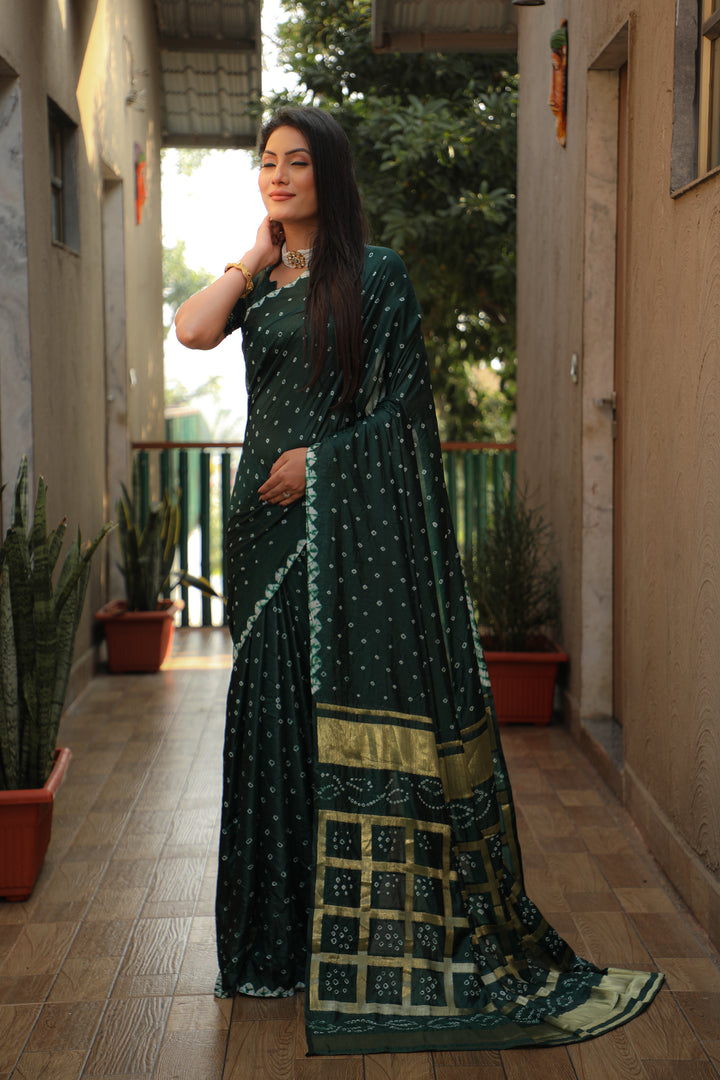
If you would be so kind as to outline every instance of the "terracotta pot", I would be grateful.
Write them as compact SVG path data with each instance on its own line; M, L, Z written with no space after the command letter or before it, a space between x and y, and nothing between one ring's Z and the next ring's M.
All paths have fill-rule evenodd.
M143 672L157 672L171 651L175 628L174 619L175 613L184 607L184 601L162 600L155 611L129 611L124 601L112 601L96 612L95 618L103 624L107 643L109 670L114 673Z
M41 868L50 840L54 797L64 779L71 756L70 749L63 748L55 750L55 765L43 788L0 791L0 896L11 901L24 901L29 897Z
M546 637L536 641L538 648L525 652L506 652L493 649L492 643L483 638L483 646L499 723L531 723L537 725L547 725L552 718L555 682L559 665L568 660L568 656Z

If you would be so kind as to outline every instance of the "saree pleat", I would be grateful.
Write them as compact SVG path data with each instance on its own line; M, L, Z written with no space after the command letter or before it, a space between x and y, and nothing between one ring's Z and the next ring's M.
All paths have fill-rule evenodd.
M312 794L312 715L307 659L308 626L306 568L303 555L296 559L242 646L234 665L228 696L221 844L216 911L221 974L215 991L220 997L239 992L261 996L285 996L304 983L306 960L305 940L311 892L313 799Z
M333 380L312 390L312 415L292 407L308 386L300 381L301 350L292 362L265 354L257 369L274 406L251 394L251 416L264 415L251 436L251 448L280 426L291 445L307 445L305 514L276 518L296 532L281 558L256 553L250 603L235 591L233 635L237 654L229 701L228 728L240 731L234 718L241 713L245 740L253 749L270 720L266 702L275 699L274 723L301 725L310 739L292 769L306 768L305 826L312 834L312 856L298 880L310 884L286 929L296 937L291 964L281 948L283 984L258 975L275 965L275 939L253 907L259 890L226 864L243 844L254 852L264 845L257 808L240 824L224 807L218 916L222 987L286 993L298 982L300 911L306 904L306 1028L311 1053L348 1053L565 1043L595 1036L633 1017L654 997L663 978L656 973L599 969L574 954L526 895L512 798L491 693L450 518L427 364L416 300L401 260L387 249L369 248L363 286L365 376L353 416L331 410ZM279 657L292 640L308 691L302 709L295 691L299 675L262 663L263 702L256 700L255 656L267 655L280 632ZM239 551L248 536L247 521L266 512L241 505L228 530L229 550ZM249 776L230 758L226 743L226 808ZM244 314L245 354L252 357L262 315ZM233 957L243 952L251 979L228 966L228 943ZM277 624L277 604L293 601L282 627ZM270 318L274 298L261 295L261 307ZM296 388L286 399L277 391L291 384ZM277 362L275 390L267 372ZM300 545L303 555L292 560L292 544ZM297 562L308 571L300 584Z

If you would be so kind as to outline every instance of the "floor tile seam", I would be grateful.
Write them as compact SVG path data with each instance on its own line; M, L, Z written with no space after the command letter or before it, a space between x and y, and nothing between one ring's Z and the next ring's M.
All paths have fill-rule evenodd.
M228 1063L228 1056L230 1043L231 1027L231 1016L227 1026L225 1045L223 1055L222 1071L220 1080L224 1080L226 1070ZM154 1075L155 1069L153 1069L153 1077ZM164 1032L163 1041L164 1041L165 1034Z
M572 745L574 750L580 757L582 761L572 762L572 769L582 776L586 783L581 785L581 789L586 788L588 779L591 783L593 788L600 796L605 807L611 808L613 812L624 809L622 804L592 762L583 755L581 750L577 747L571 734L567 732L563 735ZM558 770L547 769L541 765L538 767L548 785L563 806L559 792L568 789L562 788L552 781L550 774Z
M594 854L589 851L588 844L572 814L571 810L563 803L560 794L561 789L551 779L546 773L558 770L548 770L540 765L538 767L550 790L557 800L559 805L572 827L573 831L572 835L582 843L584 851L594 860ZM593 781L593 788L598 791L603 799L603 806L609 802L620 805L614 794L605 783L590 761L584 761L585 769L581 770L573 761L572 765L573 770L583 774L588 774ZM515 800L520 809L523 805L522 796ZM572 736L565 731L563 738L572 741ZM509 776L512 784L512 775Z
M70 1005L79 1004L79 1002L66 1002L50 1003L47 997L42 1004L35 1021L8 1077L8 1080L13 1080L26 1052L34 1053L28 1050L28 1045L38 1023L45 1009L48 1004L65 1004ZM102 1022L107 1011L109 996L103 1004L92 1038L85 1053L78 1079L81 1080L88 1062ZM68 1052L59 1049L57 1053ZM54 1051L50 1051L51 1056Z
M627 837L630 832L631 844L635 851L646 859L655 871L663 877L665 884L664 892L668 893L677 913L686 918L688 913L679 906L680 897L643 841L641 835L624 806L606 783L597 769L588 760L587 765L588 770L593 776L596 782L594 786L600 790L605 802L620 810L624 819L618 828ZM631 919L631 913L627 911L623 902L616 890L624 886L613 886L607 875L597 861L596 855L589 850L586 840L573 821L573 825L589 857L607 884L608 888L619 904L621 910L627 918ZM633 928L643 946L654 961L653 954L632 920ZM559 797L557 788L546 775L546 780L554 793ZM567 738L572 739L568 732Z
M182 807L184 797L191 785L192 769L178 798L178 802L172 812L172 817L174 822L175 816ZM207 861L212 848L215 848L215 841L214 836L207 842L203 858ZM168 846L170 839L170 834L165 839L161 848L159 858L162 858L163 854ZM213 820L212 831L216 828L221 812L221 808L215 812L215 816ZM218 771L221 771L222 761L220 758ZM202 741L202 734L199 740Z
M696 921L689 909L683 910L681 898L673 894L674 890L670 882L663 891L674 901L675 913L687 927L696 943L700 946L708 959L718 966L718 954L709 938L704 938L702 928ZM633 915L641 916L645 915L656 916L662 916L670 913L636 912L625 912L632 924L636 934L655 962L655 953L644 940L642 932L635 922ZM692 959L692 957L681 957L676 959ZM621 897L617 897L618 901L622 904ZM666 953L664 958L669 958Z
M205 878L209 862L217 850L217 841L214 834L214 830L221 813L221 807L216 813L213 825L213 834L207 842L202 858L203 862L202 871L200 875L200 885L194 900L192 913L189 917L191 928L193 920L197 918L200 904L200 895ZM197 743L201 743L211 724L211 715L208 713ZM182 804L183 797L191 782L191 773L188 778L178 801L178 807ZM180 962L180 971L186 956L189 943L189 933L184 945L183 952ZM159 856L160 860L168 845L170 837L168 836L162 846ZM222 765L221 757L218 766ZM177 806L173 816L177 811Z
M202 884L205 879L208 865L213 855L217 853L217 841L214 834L215 826L220 815L218 810L213 823L213 834L207 842L202 857L202 870L199 876L200 883L197 894L194 899L192 912L189 917L191 922L198 917L198 910L200 903L200 894L202 890ZM163 843L158 856L157 863L161 860L170 840L169 834ZM178 801L178 805L172 813L173 820L182 802L182 794ZM183 961L189 940L186 940L183 956ZM185 858L182 856L170 856L170 858ZM182 793L184 794L188 787L187 783Z
M711 939L708 933L699 922L686 902L666 873L662 866L658 862L656 866L660 887L672 900L675 911L683 920L689 924L694 935L715 967L720 971L720 951Z
M81 708L84 704L84 699L93 688L96 681L102 678L105 673L98 663L95 667L92 675L76 694L69 703L65 712L72 714L81 713Z
M32 1034L46 1004L74 943L87 917L88 912L105 880L115 853L123 837L138 801L147 783L152 766L146 769L145 780L139 789L133 802L126 814L125 824L119 835L110 855L106 869L88 902L83 915L68 945L53 979L42 1007L31 1030ZM132 921L132 926L122 953L118 957L118 962L115 974L107 993L101 1019L105 1016L117 984L141 916L141 912L154 879L154 873L148 882L138 907L136 916ZM157 758L164 742L164 736L157 748L153 761ZM88 1052L88 1058L97 1038L97 1030ZM156 871L158 862L156 858L155 865ZM87 1057L83 1068L87 1062Z
M665 890L670 896L677 911L684 915L688 910L679 893L673 885L650 850L633 818L625 805L612 790L600 772L589 758L587 758L570 733L566 732L564 737L572 743L573 753L582 760L583 770L594 779L594 788L599 791L606 806L609 805L616 813L615 825L625 836L636 854L649 863L656 873L665 883ZM557 795L558 789L546 778L548 784Z
M36 1018L29 1031L26 1039L18 1053L14 1063L7 1075L7 1080L13 1080L29 1041L34 1030L40 1015L41 1015L44 1003L41 1004ZM23 1003L26 1004L39 1004L37 1003Z
M144 766L145 777L126 813L126 825L132 814L142 793L147 785L149 777L160 753L167 736L167 731L164 731L150 762ZM96 743L101 745L105 729L103 724L95 733L87 749L90 751ZM95 805L95 801L88 809L86 817L92 812ZM112 712L103 717L106 723L111 717ZM118 838L118 845L122 838L125 829L124 827ZM113 769L106 775L106 780L112 776ZM96 800L100 795L103 788L99 788ZM129 737L126 743L130 742L132 737Z
M676 1006L690 1028L694 1037L714 1070L720 1076L720 1069L705 1049L704 1040L697 1030L690 1017L686 1012L678 995L683 993L683 991L676 991L668 986L667 990L671 995ZM692 993L702 993L702 991L695 991Z
M145 781L139 790L133 802L125 813L124 823L115 843L112 848L106 863L105 870L99 880L95 889L90 898L75 935L73 937L70 948L74 942L87 916L89 910L105 882L116 853L124 836L139 798L147 782L148 776L147 771ZM144 903L152 881L149 881L144 894L142 903ZM63 961L68 957L64 957Z
M87 900L81 915L76 919L35 920L32 913L22 923L8 923L4 925L21 926L20 932L6 953L0 959L0 975L7 959L10 953L17 943L23 931L32 925L38 926L43 925L52 925L56 923L78 923L78 929L72 939L70 947L74 941L76 935L86 916L94 898L94 892ZM62 857L53 871L53 876L62 865L65 860ZM52 876L48 881L46 887L51 885L52 881Z
M147 898L151 883L151 880L147 886L141 902L139 903L136 916L132 921L132 926L127 936L124 948L122 952L117 958L118 962L112 982L107 992L107 1002L113 999L114 992L119 980L141 917L141 912Z
M178 978L175 984L175 989L172 995L173 1002L176 996L180 997L186 995L177 995L176 991L183 965L187 954L187 950L190 943L190 935L192 932L192 923L198 916L198 910L200 902L199 898L202 884L194 901L192 913L188 916L189 928L183 947L182 954L179 961ZM232 1014L228 1026L228 1032L231 1025ZM209 858L209 852L205 861L205 867ZM201 878L201 884L204 879L204 869ZM209 992L213 993L214 985Z
M52 975L51 981L42 1002L35 1002L26 1004L39 1004L40 1008L37 1016L31 1027L25 1044L21 1053L25 1052L27 1045L38 1023L46 1005L50 1004L50 997L65 963L68 959L70 951L81 929L90 907L94 898L94 894L88 900L82 917L77 921L75 932L71 937L55 971ZM23 930L30 925L54 925L50 924L35 923L29 922L24 924ZM20 1059L19 1056L13 1069L17 1068ZM2 969L2 964L0 964L0 974Z
M107 999L111 998L118 981L123 964L126 958L139 923L142 917L142 911L147 901L149 892L156 875L158 865L169 842L169 834L165 839L155 862L155 872L149 882L142 899L138 906L138 912L129 935L127 944ZM173 727L172 722L164 733L153 759L153 763L146 770L145 782L138 792L134 806L141 797L142 793L146 786L154 765L161 754L163 748ZM189 936L193 919L197 917L200 889L195 898L193 904L192 914L187 917L189 930L184 942L178 968L178 978L186 955L189 942ZM182 797L187 787L186 783L174 807L170 812L173 820L182 802ZM209 858L212 841L208 841L204 862L202 881ZM175 996L176 980L174 989L171 995L171 1006ZM161 1044L164 1039L167 1028L166 1022L162 1035ZM153 1073L157 1063L156 1060L153 1064ZM197 741L201 742L202 732ZM118 839L118 844L122 838L122 834Z
M705 1055L705 1059L713 1071L716 1077L720 1077L720 1065L717 1065L707 1052L702 1042L699 1038L698 1041ZM696 1059L699 1060L704 1060L702 1059Z
M125 815L125 822L110 855L109 865L111 864L117 850L125 835L129 823L148 784L154 768L168 739L169 732L172 727L172 721L167 730L163 732L150 762L144 766L144 779L137 792ZM146 902L152 879L151 879L144 894L141 906ZM166 836L162 849L155 861L155 869L168 840ZM177 811L180 800L180 797L170 812L173 818ZM98 890L104 882L107 871L98 886ZM135 929L139 917L139 913L134 925ZM175 717L177 710L173 710L173 717ZM95 737L100 738L100 733Z
M152 1063L150 1072L142 1074L150 1080L154 1074L159 1059L160 1049L166 1033L167 1027L167 1019L169 1016L172 1004L172 996L165 994L155 994L151 995L142 995L141 998L156 998L169 999L170 1003L168 1006L161 1037L157 1040L157 1048ZM78 1080L83 1080L86 1068L97 1041L100 1029L100 1025L98 1025L93 1041L88 1051L88 1054L83 1064L83 1069ZM136 998L121 998L113 999L108 996L102 1018L104 1020L112 1002L134 1002L140 1000L140 997ZM97 1077L101 1074L90 1074Z
M118 962L115 975L104 999L104 1005L92 1040L83 1063L83 1070L80 1075L82 1077L85 1067L94 1047L101 1026L113 997L113 992L116 986L136 928L139 921L140 915L138 914L134 921L122 954L117 957ZM49 999L53 989L61 973L70 951L84 923L84 917L78 925L76 932L73 936L55 974L39 1012L28 1036L28 1042L39 1022L46 1005L52 1004ZM85 912L86 916L98 890L89 901ZM27 1041L22 1052L24 1053L27 1047ZM15 1067L19 1064L21 1058L18 1058ZM148 883L146 894L150 887L150 883Z
M552 1047L548 1047L548 1049L561 1050L564 1052L567 1066L570 1071L570 1076L576 1080L580 1080L569 1052L571 1046L578 1045L578 1043L572 1043L568 1044L559 1044ZM500 1051L500 1062L505 1080L508 1080L507 1073L505 1066L505 1055L513 1053L513 1049L517 1049L528 1050L527 1046L512 1048L507 1048ZM540 1045L535 1046L532 1049L540 1051L544 1048ZM545 1076L540 1076L538 1080L546 1080Z
M82 814L81 820L77 825L73 832L64 849L63 858L67 855L67 853L72 846L78 833L85 824L94 804L94 801Z
M104 882L116 851L125 833L129 822L140 798L147 786L150 776L166 742L172 726L172 721L158 744L150 764L145 767L145 774L144 781L140 786L132 803L126 812L124 825L110 854L105 871L98 883L96 888L86 904L83 915L79 921L75 933L70 940L51 983L46 996L31 1027L26 1040L16 1060L11 1076L15 1073L46 1007L50 1003L49 998L76 939L99 890ZM138 906L138 912L134 919L123 953L119 957L115 976L104 1000L93 1036L83 1061L81 1077L84 1072L95 1045L102 1024L113 999L113 993L117 984L141 916L141 912L151 887L153 878L147 884L142 900ZM158 1044L158 1051L167 1031L167 1016L161 1038ZM97 739L101 739L101 733L97 732L88 746L89 751ZM193 918L197 910L199 902L196 897L193 912ZM183 951L183 960L187 948L188 938L186 936ZM157 1053L152 1068L153 1075L157 1064ZM180 798L172 811L172 815L176 814ZM170 996L171 1004L175 994L158 996ZM92 808L85 813L85 821ZM160 855L155 862L155 870L159 861ZM208 853L211 845L208 841ZM83 825L78 825L77 832ZM168 844L166 839L163 849ZM67 847L72 846L72 839ZM86 689L90 689L90 683Z

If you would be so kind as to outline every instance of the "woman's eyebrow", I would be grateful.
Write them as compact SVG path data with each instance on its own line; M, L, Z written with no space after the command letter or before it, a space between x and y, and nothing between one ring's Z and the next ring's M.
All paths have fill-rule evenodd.
M285 152L285 156L301 152L310 155L309 149L305 147L300 147L292 149ZM278 156L276 152L265 150L263 152L263 156L267 155L271 156L276 157Z

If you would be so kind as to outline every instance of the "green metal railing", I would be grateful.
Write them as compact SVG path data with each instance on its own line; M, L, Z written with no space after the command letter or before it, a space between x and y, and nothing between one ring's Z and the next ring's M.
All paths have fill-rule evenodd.
M179 566L191 573L209 578L218 592L223 593L227 569L222 537L229 512L232 485L242 450L242 442L137 442L132 444L138 467L141 511L144 518L152 499L157 499L165 489L178 495L180 506ZM452 514L461 554L465 556L485 533L495 494L507 488L513 491L516 480L516 444L447 442L442 445L444 467ZM183 625L213 625L224 621L223 604L193 591L192 608L187 590L184 586L180 592L185 603L181 618Z
M465 558L485 534L492 511L492 504L497 494L507 489L514 492L516 481L516 445L485 442L477 443L447 442L442 444L445 476L453 520L461 556Z

